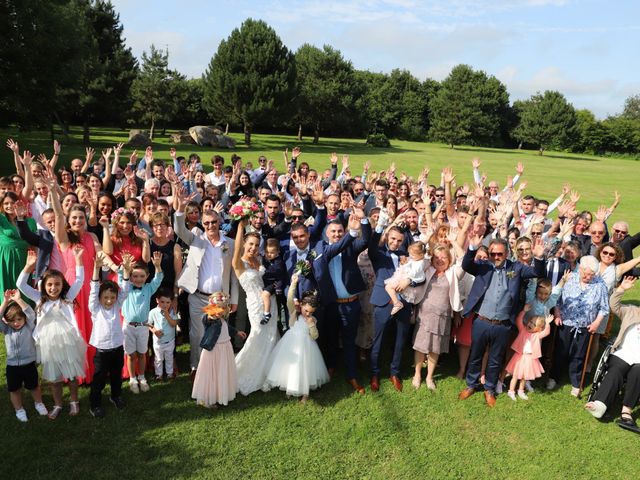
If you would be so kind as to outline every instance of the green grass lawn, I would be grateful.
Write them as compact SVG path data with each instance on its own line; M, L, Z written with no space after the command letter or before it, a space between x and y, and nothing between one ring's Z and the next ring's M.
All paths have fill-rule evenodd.
M340 376L316 392L305 406L286 398L283 392L258 393L237 399L228 407L214 412L196 407L190 399L190 382L184 374L171 384L152 384L151 392L135 396L126 391L127 409L118 413L107 404L107 418L95 421L88 413L88 389L81 389L82 414L74 419L65 413L54 422L37 418L30 399L25 396L30 422L21 425L15 418L7 396L0 411L0 428L10 445L0 468L1 479L10 475L28 478L128 478L147 476L166 478L408 478L639 478L640 437L619 429L613 422L597 422L581 408L584 403L571 397L566 386L551 394L538 387L527 403L500 396L496 408L488 410L480 393L461 403L456 396L465 384L453 376L458 364L455 354L443 356L436 393L411 389L409 347L404 362L405 391L398 394L384 377L388 372L389 348L382 362L383 382L379 393L356 396ZM503 182L518 161L524 162L530 193L552 200L567 179L583 194L579 206L593 211L600 203L610 204L616 189L622 194L622 203L611 220L626 219L634 233L640 226L636 185L640 168L636 161L556 153L538 154L513 150L459 148L452 150L443 145L394 141L391 149L369 149L362 140L322 139L317 147L302 141L302 159L316 168L324 168L332 151L351 155L354 175L368 159L377 171L395 161L399 170L415 175L425 163L432 169L432 183L439 183L439 169L450 164L458 174L458 184L472 181L470 159L478 154L489 177ZM255 135L250 150L241 145L235 151L256 165L259 153L275 159L282 168L282 149L298 144L293 136ZM51 153L48 135L38 132L21 134L1 128L3 138L12 137L33 152ZM101 148L126 139L126 131L102 129L93 133L93 146ZM62 163L84 154L78 129L69 145L63 145ZM214 149L187 146L178 148L180 153L199 152L207 166ZM10 150L4 148L0 154L1 174L9 173L13 167ZM168 159L169 142L161 137L153 144L157 158ZM187 351L181 346L178 360L184 370L188 364ZM367 379L366 364L359 369L363 380ZM638 287L628 299L640 299ZM48 391L45 396L47 405L52 405Z

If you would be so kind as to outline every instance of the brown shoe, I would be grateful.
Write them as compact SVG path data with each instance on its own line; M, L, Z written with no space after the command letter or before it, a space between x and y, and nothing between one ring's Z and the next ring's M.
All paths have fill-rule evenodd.
M328 372L331 380L332 379L333 379L335 375L335 368L328 368Z
M348 380L347 379L347 383L353 388L353 390L359 394L364 394L365 390L363 386L361 386L355 378L353 378Z
M485 390L484 394L486 403L487 403L487 406L491 408L495 406L496 402L496 399L494 394L486 390Z
M370 385L372 392L376 392L379 391L379 381L378 377L374 375L375 376L372 376L370 381Z
M459 400L465 400L475 393L475 389L470 387L466 387L458 396Z
M396 376L391 376L390 379L393 384L394 388L399 392L403 391L402 390L402 382L400 378Z

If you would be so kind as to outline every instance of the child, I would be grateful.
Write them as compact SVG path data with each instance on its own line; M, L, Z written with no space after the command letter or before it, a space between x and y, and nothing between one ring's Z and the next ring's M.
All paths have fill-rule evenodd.
M36 347L32 334L35 327L35 311L23 301L18 290L6 290L4 294L4 299L0 307L0 316L2 320L0 324L0 331L5 335L6 355L6 379L11 402L15 410L15 414L19 421L27 422L28 418L22 403L22 390L23 386L30 391L34 400L36 411L43 416L49 414L42 400L42 395L38 380L38 373L36 365Z
M101 398L108 374L110 378L111 391L110 400L118 410L124 409L124 403L121 397L122 379L122 370L124 362L123 335L121 324L120 310L129 292L130 286L129 279L133 266L133 257L125 253L122 258L120 285L108 280L100 284L100 275L103 264L103 256L97 255L95 259L92 280L90 285L89 308L92 317L93 327L89 343L97 350L93 359L95 370L90 392L90 414L99 419L104 416L104 411L101 405Z
M263 260L263 265L265 268L265 272L263 276L264 288L261 295L263 303L263 317L260 324L265 326L271 318L271 296L275 294L280 296L284 290L284 286L286 282L287 274L284 262L280 254L280 247L279 242L276 238L271 238L266 241L265 254Z
M161 265L162 253L156 250L152 257L152 262L155 268L155 274L150 283L146 283L149 273L147 265L141 262L135 264L131 272L130 281L132 287L122 306L124 342L124 350L127 356L127 367L130 375L129 384L130 390L135 394L149 391L149 386L144 375L146 364L146 355L148 348L149 329L147 329L151 298L162 282L163 274ZM136 378L136 367L139 372Z
M413 283L417 283L424 282L426 278L424 268L424 259L426 251L426 245L422 242L418 241L408 246L409 258L389 279L385 280L385 289L391 299L393 306L390 315L393 316L404 307L403 303L399 300L396 293L396 289L400 283L408 279ZM415 303L415 299L412 294L412 290L407 290L400 295L410 303Z
M531 316L541 316L545 317L550 313L551 309L555 307L560 296L564 285L572 273L568 270L555 287L551 288L551 281L547 279L538 279L537 283L534 281L530 281L526 294L526 303L532 305L525 315L525 323Z
M171 314L170 309L173 296L173 290L168 288L162 288L158 290L156 297L157 307L151 310L149 317L149 328L153 336L154 362L156 381L162 381L163 377L163 365L168 378L173 377L173 354L175 346L175 341L176 327L178 320L176 316Z
M209 298L209 305L203 308L205 315L202 320L204 327L204 333L200 346L202 350L193 385L192 396L198 404L210 408L217 408L217 404L226 405L235 398L238 389L235 360L231 343L230 331L241 338L246 338L246 333L237 331L226 322L230 311L229 298L224 292L215 292Z
M276 345L268 361L270 365L265 383L271 387L278 387L289 395L302 397L300 402L304 403L308 398L310 390L315 389L328 382L330 378L318 345L315 341L318 337L318 332L313 314L319 304L318 296L315 292L309 291L304 292L300 301L300 314L297 313L294 303L294 298L299 278L295 273L292 278L287 300L290 318L290 328Z
M18 287L23 294L37 304L36 308L37 320L34 335L36 343L38 361L42 364L42 377L52 383L52 393L54 400L54 407L49 414L50 419L55 419L62 410L62 383L67 378L71 398L69 415L74 416L79 413L78 388L76 377L83 377L85 373L85 360L86 344L79 331L74 312L74 300L82 288L84 277L84 268L82 262L83 246L75 245L73 250L76 266L76 279L70 287L62 273L56 270L47 270L41 277L39 291L28 285L27 281L30 273L34 270L37 258L34 251L28 251L26 264L19 276L17 282Z
M526 313L530 309L530 305L526 305L524 310L518 316L516 322L519 334L511 347L514 353L506 368L507 372L511 373L512 377L509 388L508 395L512 400L516 401L515 388L519 380L518 397L524 400L529 400L525 392L525 381L532 380L541 377L544 370L539 360L541 353L540 340L550 334L550 324L553 319L553 315L544 316L533 316L528 319L526 325L523 323Z

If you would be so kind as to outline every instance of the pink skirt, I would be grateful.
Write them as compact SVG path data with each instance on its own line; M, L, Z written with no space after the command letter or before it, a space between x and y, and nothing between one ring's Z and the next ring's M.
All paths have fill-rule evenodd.
M198 404L206 407L210 407L216 404L227 405L231 400L235 399L238 388L235 359L230 339L222 342L218 342L211 351L203 349L200 358L192 390L192 398L196 400Z
M544 372L541 362L530 354L523 354L515 352L514 353L506 368L507 372L511 373L513 377L519 380L523 379L526 380L533 380L541 377Z
M471 313L466 317L463 318L459 327L452 326L451 331L451 336L455 338L456 343L460 345L470 347L472 342L472 325L475 314Z

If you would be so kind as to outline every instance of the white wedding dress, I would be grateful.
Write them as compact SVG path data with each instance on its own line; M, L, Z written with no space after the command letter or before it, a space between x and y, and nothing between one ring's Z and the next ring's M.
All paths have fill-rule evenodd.
M271 320L265 325L261 325L263 310L261 294L264 285L262 278L265 268L261 266L259 270L249 268L245 261L245 270L238 278L240 284L246 293L246 302L251 329L250 333L242 349L235 358L239 391L245 396L260 389L269 390L265 382L269 357L279 338L277 327L278 315L275 297L271 296Z

